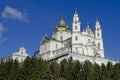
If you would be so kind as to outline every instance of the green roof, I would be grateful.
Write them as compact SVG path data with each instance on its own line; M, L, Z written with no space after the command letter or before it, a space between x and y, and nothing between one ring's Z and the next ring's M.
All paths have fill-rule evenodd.
M59 41L54 38L45 36L45 38L42 42L41 44L43 44L52 40L53 41L60 42L62 41Z
M56 39L51 37L45 36L45 39L42 41L40 45L44 44L45 43L50 41L54 41L62 43L62 42L72 39L70 38L69 38L63 41L60 41Z

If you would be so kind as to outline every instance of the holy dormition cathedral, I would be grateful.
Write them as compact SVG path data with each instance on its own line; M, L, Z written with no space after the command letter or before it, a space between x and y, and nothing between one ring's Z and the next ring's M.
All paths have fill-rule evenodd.
M69 58L71 57L75 60L79 60L81 62L85 62L83 61L88 60L94 63L99 63L97 64L106 63L110 60L104 58L104 47L103 43L102 30L99 20L97 18L96 20L94 28L94 30L93 32L88 24L87 24L86 28L81 31L81 21L77 12L78 11L75 11L73 16L72 23L72 31L70 31L70 29L67 25L63 17L61 17L59 23L55 28L51 37L50 37L46 35L43 38L40 43L40 47L39 51L36 55L36 57L41 58L44 60L48 61L55 60L59 62L65 58Z
M68 26L67 26L63 17L60 19L59 23L55 28L53 32L52 37L50 37L46 35L45 35L40 43L40 50L39 54L49 54L60 51L61 50L66 48L70 48L69 52L70 51L72 53L82 54L88 56L98 56L104 58L104 49L103 45L102 30L100 24L100 23L97 18L95 24L95 28L93 32L89 26L88 24L86 27L87 28L82 31L81 30L81 22L78 14L77 11L75 11L73 16L72 25L72 30L71 32ZM66 52L67 51L63 50L62 53Z

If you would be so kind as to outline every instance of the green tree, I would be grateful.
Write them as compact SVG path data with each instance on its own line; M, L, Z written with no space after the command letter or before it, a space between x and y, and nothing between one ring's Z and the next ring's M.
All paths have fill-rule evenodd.
M94 71L93 64L91 62L87 61L85 61L83 66L82 73L83 73L81 77L82 77L82 80L93 80L94 78Z
M120 78L120 63L118 63L114 65L114 70L113 68L114 72L113 70L114 74L114 79L112 80L119 80Z
M94 80L102 80L101 77L101 68L98 64L94 64Z
M51 75L51 80L56 80L60 75L60 65L54 61L52 62L51 62L50 66L50 70L52 77Z
M3 61L1 59L0 68L0 80L7 80L7 72L6 67L7 69L7 64Z
M61 61L60 64L61 67L60 72L60 76L66 79L67 77L68 71L68 67L69 65L67 60L65 59Z
M113 64L110 62L108 62L106 66L107 74L106 76L107 80L113 80L114 78L113 68Z
M101 80L107 80L107 76L105 75L109 75L107 73L106 67L103 63L101 66Z
M73 72L73 76L74 80L81 80L81 76L82 72L81 73L82 69L82 63L81 65L79 61L74 61L73 66L73 70L74 68Z

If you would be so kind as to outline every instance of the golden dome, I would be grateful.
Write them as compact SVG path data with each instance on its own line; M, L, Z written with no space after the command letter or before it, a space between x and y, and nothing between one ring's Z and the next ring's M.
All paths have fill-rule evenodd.
M69 27L67 26L63 17L61 17L58 27L57 25L54 31L56 32L57 31L70 31Z
M56 32L57 31L69 31L69 30L68 26L57 26L54 31Z

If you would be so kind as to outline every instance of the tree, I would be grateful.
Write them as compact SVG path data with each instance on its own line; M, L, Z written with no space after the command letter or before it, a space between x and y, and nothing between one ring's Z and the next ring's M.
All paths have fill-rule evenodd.
M116 63L114 66L114 70L113 68L114 72L113 70L114 74L114 80L119 80L120 78L120 63Z
M6 67L7 69L7 64L3 61L1 61L0 66L0 80L7 80L7 72Z
M110 62L108 62L106 66L107 74L106 76L107 80L113 80L114 79L113 68L113 64Z
M88 61L85 61L83 66L82 73L83 73L81 77L82 77L82 80L93 80L94 78L94 69L92 63Z
M106 78L107 75L107 72L106 67L103 63L101 66L101 80L107 80L107 76Z
M94 64L94 80L102 80L101 77L101 68L98 64Z
M65 59L61 61L60 64L61 67L60 72L60 76L66 79L67 77L68 72L68 68L69 64L68 66L68 61Z
M51 62L50 66L50 70L52 77L51 75L51 80L56 80L60 75L60 65L54 61L52 62Z
M64 59L64 60L59 63L61 64L56 63L55 61L49 62L44 61L41 59L39 59L32 57L33 58L27 57L24 62L18 63L18 61L17 60L13 61L12 59L8 59L6 62L2 61L0 63L0 80L119 80L120 78L120 63L118 63L114 65L110 62L109 61L107 65L102 64L100 67L98 64L94 64L94 65L90 62L89 61L85 61L85 62L81 64L79 61L73 61L72 58L68 59L69 60Z
M74 61L73 66L73 70L74 68L73 72L73 76L74 80L80 80L81 78L81 76L82 72L81 74L82 68L82 63L81 65L79 61Z

